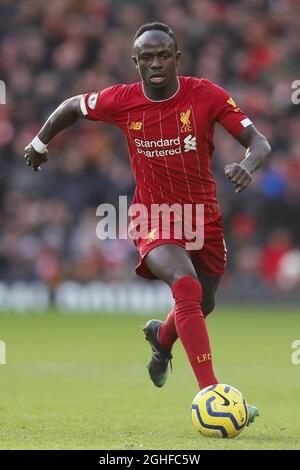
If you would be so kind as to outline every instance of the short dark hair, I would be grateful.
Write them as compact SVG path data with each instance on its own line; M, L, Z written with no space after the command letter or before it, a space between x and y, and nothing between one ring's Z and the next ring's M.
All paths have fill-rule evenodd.
M135 42L144 32L149 31L155 30L162 31L169 35L169 37L173 40L176 53L178 49L177 41L176 37L172 30L165 24L160 22L151 22L153 23L148 23L144 24L139 28L135 34L133 42L133 45Z

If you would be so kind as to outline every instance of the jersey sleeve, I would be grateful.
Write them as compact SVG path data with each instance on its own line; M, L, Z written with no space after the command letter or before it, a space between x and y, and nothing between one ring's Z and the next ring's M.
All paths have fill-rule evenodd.
M227 91L215 84L211 84L213 88L213 107L212 105L213 120L220 123L227 131L235 137L245 128L252 124L252 122L247 115L242 112L233 99L228 93Z
M96 121L102 121L111 123L115 123L118 115L118 102L117 98L118 90L119 86L115 86L104 89L100 92L95 92L84 94L81 97L80 105L82 113L85 117L91 120Z

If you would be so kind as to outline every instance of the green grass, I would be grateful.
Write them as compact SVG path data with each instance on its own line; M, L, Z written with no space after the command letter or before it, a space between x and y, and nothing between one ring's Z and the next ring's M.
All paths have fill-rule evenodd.
M243 391L248 401L258 406L261 414L256 423L243 431L235 440L205 439L194 431L190 419L190 402L198 390L190 367L180 344L176 344L174 351L173 373L163 389L156 389L150 381L145 366L150 356L150 348L143 339L140 328L148 318L135 316L59 315L53 312L41 315L0 314L0 338L7 343L7 364L0 366L0 449L239 449L300 449L300 367L291 363L291 344L294 339L300 339L300 312L292 309L254 308L238 308L230 309L219 306L208 321L216 372L220 381L231 384Z

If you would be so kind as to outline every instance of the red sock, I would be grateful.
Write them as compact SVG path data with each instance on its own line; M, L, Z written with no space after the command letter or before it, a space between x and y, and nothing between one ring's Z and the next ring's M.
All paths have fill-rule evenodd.
M175 302L175 322L178 335L183 345L198 382L200 389L210 385L218 383L213 370L210 345L207 331L204 316L201 310L201 306L202 288L200 282L191 276L185 276L180 278L173 284L172 291Z
M166 350L170 352L175 341L177 340L178 336L175 323L175 307L173 307L173 308L170 312L165 320L161 325L159 329L159 333L158 338L159 342L163 347Z

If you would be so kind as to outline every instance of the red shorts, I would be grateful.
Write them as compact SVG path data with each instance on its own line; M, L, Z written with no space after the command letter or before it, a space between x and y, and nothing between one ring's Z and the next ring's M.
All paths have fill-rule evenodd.
M197 250L186 250L190 256L197 272L207 276L222 276L226 265L226 247L224 237L224 232L221 217L214 221L204 226L204 243L201 249ZM154 248L160 245L169 244L174 244L182 247L186 249L186 240L176 239L174 238L164 239L157 237L154 241L149 241L148 239L138 238L134 242L138 249L140 254L140 259L138 264L136 267L136 273L140 276L149 279L157 279L157 277L150 271L145 262L145 256Z

